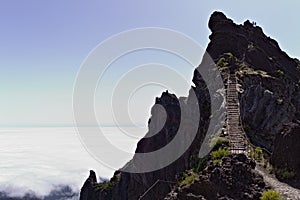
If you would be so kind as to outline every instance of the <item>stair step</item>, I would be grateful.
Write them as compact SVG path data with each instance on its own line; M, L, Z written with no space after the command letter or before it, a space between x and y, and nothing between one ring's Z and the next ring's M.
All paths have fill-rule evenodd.
M241 153L245 152L245 138L243 130L240 123L240 118L239 99L239 95L237 89L237 79L235 75L233 74L229 74L226 85L226 107L227 123L226 121L227 127L228 137L227 137L230 141L230 147L231 153Z

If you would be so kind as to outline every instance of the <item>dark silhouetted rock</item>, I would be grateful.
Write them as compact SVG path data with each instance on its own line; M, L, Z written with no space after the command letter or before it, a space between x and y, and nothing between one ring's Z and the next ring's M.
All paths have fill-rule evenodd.
M92 170L90 170L90 174L86 181L81 189L80 196L80 200L92 200L96 199L96 194L94 190L94 186L97 182L97 180L95 172Z
M300 158L299 154L300 150L300 123L291 123L287 124L280 134L277 135L274 142L274 149L273 153L271 157L271 162L273 166L276 170L275 172L278 178L283 181L287 181L287 182L295 187L300 188ZM291 176L289 177L282 177L284 176ZM286 172L288 174L282 174Z

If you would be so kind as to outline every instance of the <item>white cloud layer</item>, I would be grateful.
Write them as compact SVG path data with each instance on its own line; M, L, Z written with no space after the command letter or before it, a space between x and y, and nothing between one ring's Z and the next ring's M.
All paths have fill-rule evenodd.
M70 186L73 191L79 191L84 182L88 176L89 170L92 169L96 171L98 176L109 178L113 175L114 170L106 167L94 160L87 152L84 148L74 128L21 128L19 129L12 129L0 130L0 191L5 192L10 196L22 196L28 192L32 192L39 196L43 196L48 195L51 191L63 186ZM122 133L118 128L106 128L105 131L112 143L127 151L133 152L138 139L129 139L125 137L121 137Z

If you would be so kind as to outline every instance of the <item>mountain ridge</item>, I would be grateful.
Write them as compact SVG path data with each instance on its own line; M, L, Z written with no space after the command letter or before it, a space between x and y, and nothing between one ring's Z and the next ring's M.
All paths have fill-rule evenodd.
M297 143L300 124L300 63L298 59L290 58L285 52L281 50L277 42L264 34L262 28L247 20L241 25L236 24L222 13L216 11L211 15L208 25L211 31L210 40L201 64L197 67L202 69L207 66L208 57L211 57L219 69L224 81L229 73L235 73L239 89L238 99L240 104L240 113L241 123L251 143L270 152L268 163L273 166L273 171L279 178L282 171L293 171L293 176L288 180L281 179L296 187L299 186L300 159L295 157L300 149ZM212 113L210 96L207 85L196 69L192 81L196 85L191 87L190 92L196 92L197 102L192 99L190 95L184 99L187 110L191 113L185 117L187 123L198 123L199 127L195 140L186 152L177 160L168 166L153 172L137 174L116 171L113 178L108 182L99 184L89 178L81 190L80 200L116 199L114 200L137 199L159 180L165 180L176 183L185 171L193 169L203 161L197 157L200 147L203 142L209 123L211 115L222 115L218 113ZM178 129L181 114L179 101L183 101L172 94L164 92L152 108L149 126L150 132L152 127L159 127L160 115L155 108L158 104L166 109L167 120L161 131L152 138L144 138L138 142L136 152L148 152L158 149L167 144L174 138ZM269 188L263 181L254 182L254 179L262 179L252 167L248 158L225 157L221 161L221 163L235 163L238 168L242 165L250 181L254 184L252 189L245 182L243 186L252 194L240 196L236 193L231 194L224 190L230 182L219 185L209 185L210 190L221 194L213 197L204 192L198 197L188 197L189 193L185 193L186 196L178 198L175 194L174 199L184 198L189 199L244 199L256 197ZM157 187L153 187L142 199L149 199L165 198L175 186L170 184L161 184ZM207 173L211 175L217 171L228 178L233 178L232 174L226 172L233 169L227 166L219 170L219 165L212 164L213 161L209 155L205 168L196 173ZM201 111L200 122L194 121L192 109L196 104ZM220 98L225 98L224 94L220 93ZM185 136L188 137L188 126ZM285 150L288 143L289 150Z

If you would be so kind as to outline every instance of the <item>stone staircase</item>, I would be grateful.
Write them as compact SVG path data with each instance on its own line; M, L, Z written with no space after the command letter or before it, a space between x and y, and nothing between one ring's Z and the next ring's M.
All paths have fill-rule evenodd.
M240 118L239 103L237 87L237 80L235 75L231 73L230 73L228 78L227 87L227 92L226 96L227 102L227 130L228 136L230 143L230 147L231 153L235 154L242 153L246 153L245 134L240 123Z

